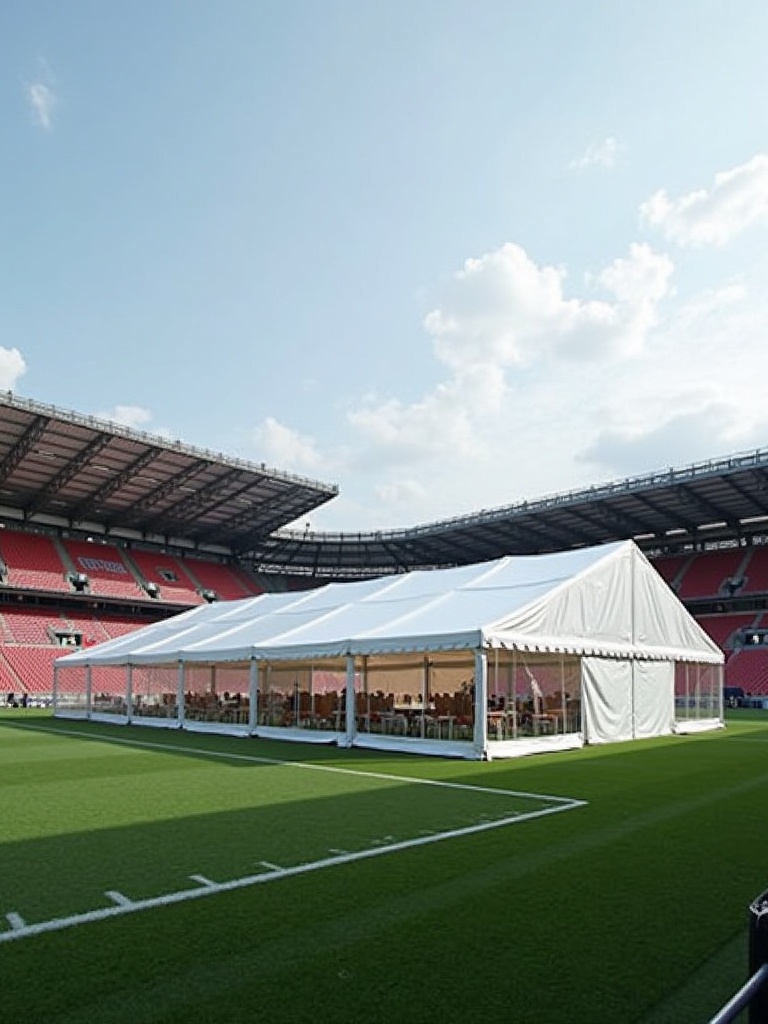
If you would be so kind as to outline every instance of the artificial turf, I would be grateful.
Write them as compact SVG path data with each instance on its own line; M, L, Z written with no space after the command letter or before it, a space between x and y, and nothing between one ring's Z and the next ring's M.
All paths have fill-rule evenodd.
M104 904L107 890L136 899L189 886L193 873L220 880L260 870L262 861L284 866L315 862L334 850L361 851L549 808L546 794L586 801L586 805L214 895L0 944L0 1004L9 1021L181 1024L185 1022L439 1022L486 1020L581 1024L691 1024L708 1020L746 978L747 906L768 884L765 824L768 814L768 717L759 713L732 715L725 730L504 761L478 763L60 721L27 711L0 714L0 917L14 911L32 922ZM414 784L414 778L538 795L530 798ZM269 761L300 760L308 769Z

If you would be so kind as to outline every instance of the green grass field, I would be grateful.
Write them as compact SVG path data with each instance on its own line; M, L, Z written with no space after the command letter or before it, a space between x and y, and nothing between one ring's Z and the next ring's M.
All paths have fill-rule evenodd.
M768 714L735 711L721 732L487 763L468 762L53 720L46 712L3 710L0 714L0 1020L57 1024L173 1022L459 1022L490 1020L555 1024L690 1024L707 1021L747 978L747 904L768 886Z

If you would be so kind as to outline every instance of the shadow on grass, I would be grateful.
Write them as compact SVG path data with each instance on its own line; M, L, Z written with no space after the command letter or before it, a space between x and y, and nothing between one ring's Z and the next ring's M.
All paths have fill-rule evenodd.
M210 750L144 745L117 746L101 725L80 733L39 722L4 721L19 733L12 762L15 769L0 788L0 915L28 924L91 911L105 904L105 893L118 892L117 900L141 901L201 886L205 888L256 875L271 879L284 872L376 855L501 826L530 815L560 808L556 801L504 792L443 785L318 763L235 759L239 755L217 749L222 740L209 736ZM29 748L21 737L46 737ZM222 741L243 747L241 740Z

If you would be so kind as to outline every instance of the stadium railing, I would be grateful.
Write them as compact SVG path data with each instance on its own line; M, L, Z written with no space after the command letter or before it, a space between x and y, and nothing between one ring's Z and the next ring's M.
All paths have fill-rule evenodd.
M768 889L751 902L749 909L749 965L750 977L738 992L710 1019L709 1024L732 1024L744 1010L749 1009L748 1024L768 1024Z

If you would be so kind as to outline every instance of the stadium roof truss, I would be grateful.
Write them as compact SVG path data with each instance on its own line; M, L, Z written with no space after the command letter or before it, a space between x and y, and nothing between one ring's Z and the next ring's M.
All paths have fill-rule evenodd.
M337 486L323 484L137 431L112 423L43 405L8 394L0 394L0 517L7 526L18 522L22 528L45 528L102 535L232 554L251 549L265 535L319 507L338 493Z
M302 534L281 529L265 538L255 555L259 568L344 577L407 571L411 569L475 563L509 554L536 554L632 539L645 551L658 554L749 542L768 537L768 449L585 489L502 507L409 529L365 534Z

